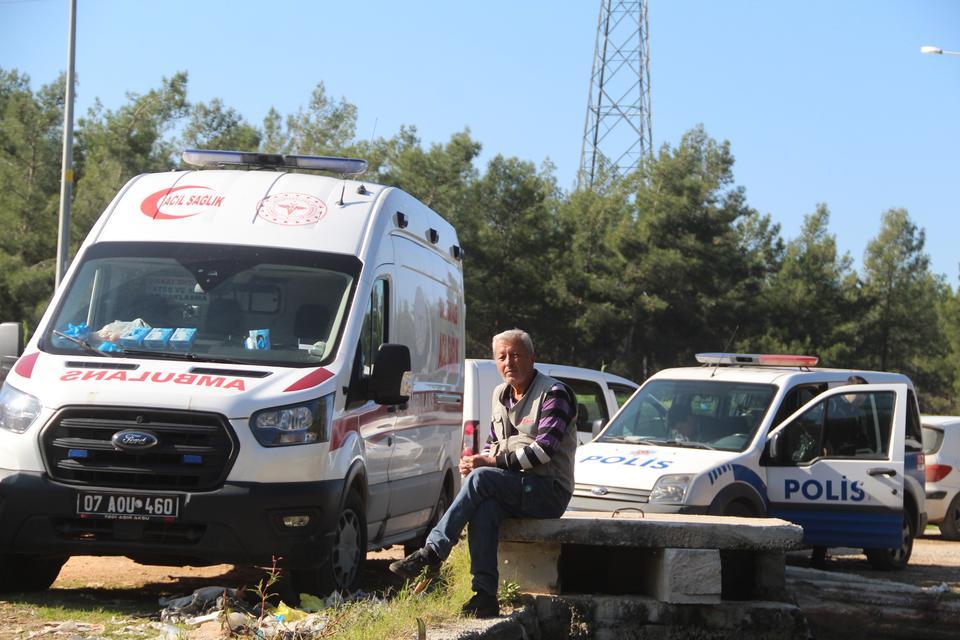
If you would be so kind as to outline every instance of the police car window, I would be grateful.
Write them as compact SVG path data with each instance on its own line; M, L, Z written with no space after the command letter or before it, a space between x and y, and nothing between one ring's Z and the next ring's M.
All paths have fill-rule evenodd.
M808 463L820 456L822 450L823 426L825 411L825 402L820 402L803 413L783 429L780 438L780 447L776 463L789 465Z
M824 382L824 384L804 384L798 385L790 389L785 395L772 424L775 427L819 394L826 390L827 386Z
M565 383L572 388L576 397L577 407L577 431L591 433L593 422L600 419L604 425L609 418L603 395L603 390L597 383L588 381L559 376L553 376L558 380Z
M746 447L770 404L776 389L773 385L737 383L713 380L652 380L632 397L600 437L600 441L658 441L668 446L695 447L742 451Z
M827 402L827 412L824 430L824 455L830 457L883 459L887 457L892 430L895 399L895 394L891 392L862 392L831 397Z
M913 452L920 452L923 448L923 439L921 431L921 425L917 401L913 390L908 389L907 406L907 419L905 439L905 450Z
M618 407L622 406L632 395L636 391L636 387L617 383L608 383L609 388L614 392L617 404Z

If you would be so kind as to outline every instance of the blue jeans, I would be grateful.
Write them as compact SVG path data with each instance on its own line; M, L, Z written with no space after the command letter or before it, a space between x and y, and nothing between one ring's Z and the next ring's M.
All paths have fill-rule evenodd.
M529 474L492 467L482 467L472 471L464 480L460 491L449 508L427 538L426 544L434 549L443 560L447 558L465 526L469 523L468 538L471 562L472 583L474 591L496 594L499 580L497 553L500 522L506 518L559 518L565 510L571 496L553 477Z

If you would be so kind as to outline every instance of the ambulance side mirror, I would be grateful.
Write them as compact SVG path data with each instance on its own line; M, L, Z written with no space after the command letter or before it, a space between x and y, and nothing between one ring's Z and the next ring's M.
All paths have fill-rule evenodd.
M23 342L22 325L17 322L5 322L0 325L0 356L17 357L21 355L23 348Z
M378 404L387 405L398 405L409 401L409 390L404 383L411 368L411 360L409 347L401 344L385 343L380 346L375 359L373 370L368 382L367 390L368 397Z

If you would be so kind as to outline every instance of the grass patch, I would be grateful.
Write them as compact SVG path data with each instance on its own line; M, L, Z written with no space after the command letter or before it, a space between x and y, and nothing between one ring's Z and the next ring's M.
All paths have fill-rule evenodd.
M46 635L63 623L74 624L71 631L64 630L60 633L66 633L72 637L94 637L113 640L124 640L147 637L149 622L145 616L131 615L129 611L108 609L101 607L79 608L75 606L47 605L18 601L0 601L0 638L24 638L39 634Z
M52 589L41 593L6 594L0 602L0 638L25 638L32 635L61 637L64 632L53 633L56 624L67 622L77 623L81 627L67 634L75 638L101 638L105 640L129 640L158 637L160 633L156 621L159 610L154 600L147 602L130 598L135 593L128 589L105 590L71 589ZM460 619L462 605L473 595L467 544L456 545L447 561L443 564L440 577L424 590L416 592L417 581L408 581L399 589L392 589L375 600L347 602L321 612L331 623L319 634L310 637L343 640L407 640L417 637L418 619L430 630ZM183 629L181 637L188 638L192 629L183 625L169 625ZM508 596L517 589L506 583L501 596ZM230 638L254 638L254 633ZM281 635L261 634L265 640ZM509 605L509 598L504 598L504 604Z
M460 608L472 594L467 545L457 545L442 568L440 577L421 593L414 593L415 581L408 582L397 592L389 595L384 603L378 604L364 601L344 604L329 613L331 619L338 620L336 633L328 637L343 640L408 640L417 631L417 619L422 620L429 629L454 620L460 616Z

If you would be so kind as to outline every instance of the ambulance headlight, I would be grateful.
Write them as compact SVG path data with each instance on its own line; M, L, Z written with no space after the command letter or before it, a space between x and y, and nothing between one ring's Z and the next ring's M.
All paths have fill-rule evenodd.
M251 430L260 444L268 447L306 444L327 441L332 420L334 395L330 394L321 398L307 402L262 410L251 415L250 424Z
M5 382L0 390L0 428L17 433L22 433L29 429L40 413L41 405L39 400L35 397L18 390Z
M660 477L655 484L649 497L649 503L670 504L683 504L686 493L693 476L686 474L677 474L675 475L665 475Z

